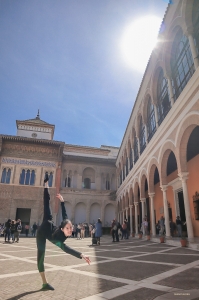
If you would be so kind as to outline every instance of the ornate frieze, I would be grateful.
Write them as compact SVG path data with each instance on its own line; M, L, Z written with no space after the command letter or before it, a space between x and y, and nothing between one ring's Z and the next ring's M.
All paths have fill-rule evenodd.
M4 155L8 155L15 154L15 156L22 156L20 155L27 156L49 156L57 159L59 156L59 149L57 148L48 147L44 146L30 145L19 144L11 143L4 143L3 146L3 153Z
M3 163L19 165L35 166L38 167L36 166L43 167L54 167L54 168L56 167L56 163L52 162L40 161L31 160L21 159L7 158L3 157L1 161Z

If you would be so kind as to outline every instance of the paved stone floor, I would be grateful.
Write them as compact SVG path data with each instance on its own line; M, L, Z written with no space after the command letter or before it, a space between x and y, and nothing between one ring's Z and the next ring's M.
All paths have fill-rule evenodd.
M118 243L111 243L111 236L104 236L101 240L101 246L92 247L90 237L83 240L68 239L67 244L71 247L76 249L90 256L92 262L90 266L84 261L63 253L60 249L48 242L47 246L45 264L48 281L55 289L54 291L41 291L41 280L36 267L36 247L35 238L29 238L21 237L20 242L12 244L4 244L3 238L0 238L0 300L14 300L21 299L38 300L46 300L51 299L60 300L65 299L72 300L76 299L89 300L102 300L106 299L125 300L152 300L150 299L163 300L170 299L199 300L199 251L186 248L184 248L133 238L129 240L123 240Z

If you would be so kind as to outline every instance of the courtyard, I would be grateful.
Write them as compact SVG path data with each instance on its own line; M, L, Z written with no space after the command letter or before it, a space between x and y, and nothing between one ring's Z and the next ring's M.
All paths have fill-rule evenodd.
M0 238L0 300L35 299L43 300L46 299L54 299L58 300L65 299L102 300L106 299L125 300L146 300L154 299L158 300L175 299L190 299L199 300L199 286L198 282L199 274L199 251L187 248L183 248L170 245L157 243L143 239L131 238L128 240L123 240L118 243L112 243L111 236L103 236L101 242L101 246L91 246L91 239L87 238L80 240L69 238L66 243L71 247L88 255L92 261L90 267L84 261L63 253L60 249L48 242L47 241L45 264L48 281L55 289L54 291L41 291L41 279L37 271L36 258L36 243L35 238L29 238L21 237L19 243L5 244L3 238Z

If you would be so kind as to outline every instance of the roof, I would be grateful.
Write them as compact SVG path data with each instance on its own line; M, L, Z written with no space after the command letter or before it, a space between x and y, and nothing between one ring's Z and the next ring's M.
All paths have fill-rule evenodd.
M16 120L16 122L17 124L22 122L23 123L31 123L39 125L44 125L55 126L40 119L39 109L36 117L36 118L24 120Z

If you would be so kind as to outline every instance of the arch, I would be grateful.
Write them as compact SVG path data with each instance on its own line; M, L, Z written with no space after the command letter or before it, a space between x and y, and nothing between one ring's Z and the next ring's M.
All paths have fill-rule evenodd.
M176 135L176 149L177 157L179 158L178 162L179 168L179 172L187 172L187 146L190 135L193 130L196 126L199 126L199 112L192 112L182 121L179 127L178 131Z
M90 222L91 224L95 224L97 221L99 217L101 220L101 209L99 203L93 203L90 207Z
M82 202L78 202L75 207L75 215L74 222L77 224L86 222L86 205Z
M116 213L115 208L113 204L110 203L106 205L104 209L104 226L107 227L111 227L112 220L115 219L116 215Z
M156 157L152 157L150 161L149 162L147 169L148 177L148 185L149 193L154 193L154 179L155 169L157 168L159 174L160 174L159 170L159 166L158 161Z
M82 180L84 181L85 178L89 178L91 182L91 183L95 183L95 170L93 168L89 167L88 167L84 169L82 175Z
M167 183L167 164L170 153L171 152L173 152L176 158L176 162L177 161L176 150L175 146L173 141L169 140L162 146L162 147L160 151L159 159L160 165L160 181L162 185L166 185ZM179 169L178 164L177 162L177 168Z
M141 171L139 179L140 183L140 198L145 198L145 180L149 181L147 179L147 172L145 168L143 169L141 170L143 171Z

